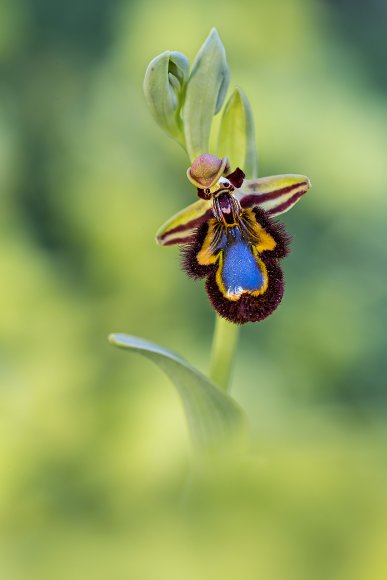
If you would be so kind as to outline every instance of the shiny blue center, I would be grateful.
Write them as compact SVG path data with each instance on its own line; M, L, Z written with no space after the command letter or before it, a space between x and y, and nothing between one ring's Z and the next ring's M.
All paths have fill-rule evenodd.
M223 250L223 266L221 276L227 295L239 296L245 291L256 291L262 288L264 282L264 278L259 266L256 258L253 253L250 243L244 239L238 227L228 229L228 235L224 234L218 248Z

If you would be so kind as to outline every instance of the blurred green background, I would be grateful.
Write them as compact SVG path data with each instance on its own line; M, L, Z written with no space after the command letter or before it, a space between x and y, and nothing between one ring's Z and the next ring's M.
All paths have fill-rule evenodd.
M1 276L0 295L0 580L124 579L137 580L257 580L384 580L387 575L386 355L387 319L387 198L385 184L387 145L386 3L343 0L206 1L150 0L0 0L0 254ZM312 178L313 190L283 219L294 236L293 252L285 262L287 289L282 306L264 323L243 327L234 375L233 395L248 411L253 437L250 460L219 475L188 484L189 444L178 395L159 370L144 359L113 349L106 340L112 330L140 335L174 349L206 372L214 317L201 284L192 283L178 268L178 249L156 247L153 234L164 220L194 199L184 173L189 162L182 150L153 123L142 97L142 78L149 60L166 49L181 50L192 60L212 26L216 26L226 47L232 75L231 88L239 84L250 98L255 117L261 175L302 172Z

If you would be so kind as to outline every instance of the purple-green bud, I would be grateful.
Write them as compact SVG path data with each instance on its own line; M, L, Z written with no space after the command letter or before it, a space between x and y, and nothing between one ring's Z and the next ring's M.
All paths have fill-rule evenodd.
M230 172L230 167L227 156L222 159L220 159L208 153L201 155L194 160L191 166L187 171L187 177L192 184L201 189L210 188L217 183L220 177Z

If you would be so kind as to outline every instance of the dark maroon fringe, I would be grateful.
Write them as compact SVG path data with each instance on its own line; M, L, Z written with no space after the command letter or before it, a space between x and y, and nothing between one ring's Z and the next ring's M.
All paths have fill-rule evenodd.
M261 253L260 257L266 266L268 274L268 288L264 294L257 296L244 294L236 301L229 300L223 296L216 283L216 274L218 266L216 264L207 266L200 265L197 261L197 255L202 246L208 231L208 223L202 224L197 230L191 243L181 249L182 267L189 277L197 280L207 276L206 288L211 304L220 316L236 324L261 321L271 314L278 306L282 300L284 289L283 273L278 260L289 254L290 237L282 224L271 218L261 208L253 208L254 215L258 223L263 227L265 231L273 237L277 245L273 251L265 251Z
M212 305L220 316L236 324L244 324L248 322L255 322L262 321L276 309L282 300L284 288L283 274L277 259L273 258L265 259L265 263L268 273L268 287L265 293L259 296L253 296L248 294L244 294L236 301L231 301L226 299L219 290L215 280L216 272L212 271L209 275L206 282L206 289Z
M181 266L188 276L194 279L202 279L213 269L216 271L217 267L216 265L205 266L198 263L197 256L202 246L208 231L208 223L203 223L196 231L193 242L182 247L181 250Z
M266 251L261 254L263 260L265 261L266 254L276 258L282 258L287 256L290 252L291 235L287 232L284 224L272 218L262 208L254 207L252 210L258 223L262 226L265 231L273 237L277 245L273 251Z

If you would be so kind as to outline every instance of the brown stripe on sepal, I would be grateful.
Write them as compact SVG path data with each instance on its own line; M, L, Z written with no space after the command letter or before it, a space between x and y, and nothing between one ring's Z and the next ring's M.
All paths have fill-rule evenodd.
M180 236L175 239L179 241L175 241L165 242L169 237L177 233L183 232L187 232L189 237L192 238L192 230L196 230L200 225L209 220L213 216L211 207L202 215L196 218L185 223L166 230L165 232L156 236L157 242L161 245L170 245L184 243L189 243L186 241L181 241L179 240L185 240L185 236Z
M160 245L166 246L179 245L184 245L189 244L193 242L195 238L195 234L191 234L184 237L178 237L170 239L171 240L167 239Z
M281 204L273 208L268 210L267 213L270 215L276 215L281 213L285 213L290 207L292 207L305 192L301 191L296 193Z
M272 200L287 194L299 188L304 185L306 189L303 189L299 192L297 192L299 197L308 190L309 186L308 181L303 181L270 192L264 193L259 193L259 191L250 194L248 193L240 195L239 200L242 207L245 208L252 207L256 205L260 205L265 202ZM254 191L254 184L252 183L246 185L249 190Z

